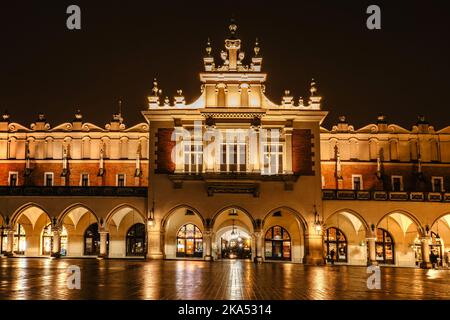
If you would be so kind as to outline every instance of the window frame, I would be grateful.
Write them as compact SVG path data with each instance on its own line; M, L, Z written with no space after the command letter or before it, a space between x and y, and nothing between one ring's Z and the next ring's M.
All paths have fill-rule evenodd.
M17 186L19 183L19 175L17 171L9 171L8 176L8 186L13 187ZM11 185L11 177L12 175L16 175L16 183L15 185Z
M116 186L119 187L126 187L126 174L124 173L117 173L116 176ZM119 183L119 176L122 175L123 175L124 179L123 177L123 186L120 186Z
M392 175L391 178L391 188L393 192L402 192L404 191L403 176L399 175ZM394 179L395 179L398 178L400 179L400 190L395 190L394 185Z
M352 174L352 190L356 191L360 191L364 190L363 179L362 175L360 174ZM360 187L359 189L355 189L355 180L353 179L358 178L360 179Z
M54 172L44 172L44 186L49 187L55 186L54 185ZM51 176L51 185L48 185L47 182L47 177L48 175Z
M432 192L441 192L439 193L445 192L444 185L444 177L440 176L432 176L431 179L432 188ZM440 191L436 191L435 188L435 180L440 180Z
M90 185L90 177L89 173L81 173L80 176L80 186L85 187L89 187ZM86 176L87 176L87 185L83 185L83 177Z

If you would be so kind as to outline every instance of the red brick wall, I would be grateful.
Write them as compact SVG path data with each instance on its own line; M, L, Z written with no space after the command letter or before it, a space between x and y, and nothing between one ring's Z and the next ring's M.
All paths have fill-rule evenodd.
M156 163L156 168L155 173L173 173L175 170L175 164L172 160L172 150L175 146L175 141L172 141L172 135L173 129L163 128L159 128L157 134L157 140Z
M97 177L99 169L99 164L90 162L82 163L71 163L69 159L69 165L70 175L68 176L69 182L64 185L79 186L81 174L85 173L89 174L89 182L90 186L116 186L116 174L121 173L126 174L126 186L144 186L148 185L148 165L141 162L141 169L142 175L138 178L134 178L135 170L135 161L125 162L108 162L106 159L104 164L105 172L104 177ZM21 163L4 163L0 164L0 186L8 186L8 176L10 171L14 171L18 172L18 185L26 185L44 186L44 172L54 172L54 186L61 186L63 180L61 176L62 168L62 163L44 162L35 163L31 162L32 171L30 176L24 178L25 160Z
M292 164L293 172L297 174L306 175L314 175L312 158L314 155L312 151L313 144L311 140L313 136L310 129L294 129L292 135Z
M423 165L422 170L425 182L421 183L417 178L417 164L407 164L409 165L391 163L383 165L383 178L379 180L376 175L377 169L376 163L364 164L352 163L346 164L341 162L341 172L343 180L343 189L352 189L352 175L362 175L363 181L363 188L366 190L391 190L391 176L398 175L403 177L404 191L432 191L431 179L433 176L444 177L444 190L450 191L450 168L446 167L429 166ZM327 162L321 164L321 171L325 181L324 189L337 189L335 172L336 164Z

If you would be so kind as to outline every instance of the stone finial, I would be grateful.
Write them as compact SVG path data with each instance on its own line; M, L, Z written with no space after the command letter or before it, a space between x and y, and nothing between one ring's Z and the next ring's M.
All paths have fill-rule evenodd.
M238 58L241 63L242 61L245 57L245 52L241 51L240 51L238 55Z
M82 121L83 117L82 113L81 113L80 109L77 109L75 113L75 121L80 122Z
M387 117L386 115L381 113L381 115L380 113L377 117L377 124L386 124L387 122Z
M206 52L208 57L211 56L212 49L210 39L209 37L207 40L207 45L205 49Z
M177 94L174 98L175 102L175 106L184 106L185 104L185 99L183 95L183 91L180 89L177 90Z
M310 89L311 97L312 97L316 96L317 90L317 84L315 80L313 79L311 80Z
M317 88L317 82L313 79L311 80L310 89L310 95L309 102L308 106L305 106L306 109L319 110L321 109L321 102L322 98L321 96L317 94L318 89Z
M234 18L231 18L230 24L229 27L228 26L231 35L234 36L236 35L236 32L238 28L236 22Z
M346 116L344 115L340 115L338 118L340 123L347 123Z
M147 97L148 101L148 104L149 108L158 107L160 102L159 97L159 96L162 92L162 90L158 88L158 83L156 78L154 78L153 82L152 95Z
M256 58L259 54L260 50L258 38L256 38L255 43L254 50L255 56Z
M424 124L429 124L424 115L419 115L418 118L417 125Z
M294 106L293 101L293 96L291 94L290 90L284 90L284 94L282 98L282 106L285 107L290 107Z
M44 122L46 121L45 114L41 112L38 113L38 117L37 121L40 122Z
M170 106L170 101L168 96L166 96L164 100L164 106Z
M10 118L10 115L8 111L6 109L2 115L2 118L3 122L9 122Z
M152 90L153 96L157 96L161 94L162 92L162 90L158 88L158 83L156 78L154 78L153 82L153 86Z

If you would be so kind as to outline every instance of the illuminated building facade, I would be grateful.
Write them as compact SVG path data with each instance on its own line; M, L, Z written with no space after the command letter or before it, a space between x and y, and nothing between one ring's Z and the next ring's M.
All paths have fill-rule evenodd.
M322 264L333 258L335 263L358 265L375 264L430 267L435 255L439 264L446 266L450 240L450 168L450 127L436 132L422 117L412 131L388 123L383 115L375 123L357 130L343 117L330 131L320 126L328 113L323 110L316 82L312 80L308 99L296 99L286 90L279 105L265 96L267 74L262 71L263 60L257 40L250 58L242 50L236 24L232 24L218 62L208 41L204 58L204 70L200 74L201 94L193 103L187 103L180 89L172 100L163 96L155 78L147 109L142 112L147 122L126 128L120 113L114 115L112 121L103 128L84 122L79 112L71 122L51 128L43 115L28 128L12 121L6 113L0 123L0 175L1 250L4 255L83 257L87 256L117 258L142 257L153 259L196 259L215 260L240 258L258 261L288 261L297 263Z

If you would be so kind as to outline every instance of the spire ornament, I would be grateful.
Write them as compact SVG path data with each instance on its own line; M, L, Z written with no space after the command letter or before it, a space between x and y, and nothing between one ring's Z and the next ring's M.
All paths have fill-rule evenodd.
M255 57L258 57L260 50L258 38L256 38L255 43L254 49Z
M154 78L153 82L152 95L147 97L148 101L148 105L149 109L151 108L158 107L160 103L159 96L162 92L162 90L158 88L158 83L156 78Z
M212 56L211 55L212 49L211 44L209 36L207 40L207 45L205 49L206 52L208 57Z

